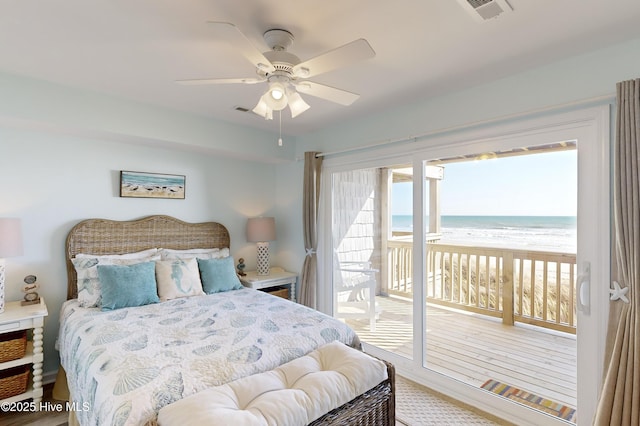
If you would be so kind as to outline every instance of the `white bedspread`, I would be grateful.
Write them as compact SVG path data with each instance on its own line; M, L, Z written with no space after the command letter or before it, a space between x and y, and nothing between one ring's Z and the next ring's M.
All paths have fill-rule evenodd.
M351 345L358 344L358 339L353 330L339 321L298 304L251 289L242 289L212 295L183 298L153 305L102 312L96 308L80 308L75 300L65 302L62 308L59 341L62 366L66 369L70 393L77 407L88 409L75 412L81 425L137 425L155 422L159 409L172 402L210 387L220 385L239 378L269 370L305 354L326 343L336 340Z

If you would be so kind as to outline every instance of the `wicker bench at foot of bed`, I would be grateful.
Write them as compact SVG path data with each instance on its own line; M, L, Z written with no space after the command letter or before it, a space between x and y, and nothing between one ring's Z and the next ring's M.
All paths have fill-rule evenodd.
M361 426L395 426L395 368L391 363L384 361L387 366L388 379L361 395L349 402L331 411L313 422L308 426L340 425Z
M272 370L238 379L223 385L212 387L186 397L161 408L158 414L158 424L162 426L180 426L210 424L222 421L226 424L251 425L268 424L292 426L317 425L368 425L393 426L395 419L394 381L396 374L392 365L335 341L324 345L306 355L288 362Z

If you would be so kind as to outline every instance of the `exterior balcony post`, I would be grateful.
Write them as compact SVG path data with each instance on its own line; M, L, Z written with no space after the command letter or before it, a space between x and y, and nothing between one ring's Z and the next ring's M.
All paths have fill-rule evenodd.
M503 324L513 326L514 322L514 270L513 266L514 262L513 256L513 252L509 251L505 251L502 256L503 265L502 284L502 320Z

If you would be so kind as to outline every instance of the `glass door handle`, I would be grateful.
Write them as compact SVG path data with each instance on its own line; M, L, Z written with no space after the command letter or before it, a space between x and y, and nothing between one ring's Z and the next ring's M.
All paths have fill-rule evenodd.
M590 281L591 277L590 270L590 262L583 262L582 266L582 270L579 274L577 278L577 306L578 310L589 316L590 311Z

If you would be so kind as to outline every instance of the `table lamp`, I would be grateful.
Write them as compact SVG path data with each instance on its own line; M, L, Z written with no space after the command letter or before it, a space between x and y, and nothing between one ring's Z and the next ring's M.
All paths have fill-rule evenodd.
M5 302L5 287L4 283L5 279L5 262L4 258L22 255L23 251L20 219L14 218L0 218L0 313L4 312Z
M257 243L257 275L268 275L270 270L269 265L269 241L275 240L276 233L275 220L273 217L260 217L256 218L249 218L247 224L247 241Z

